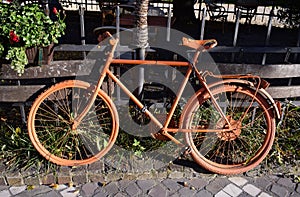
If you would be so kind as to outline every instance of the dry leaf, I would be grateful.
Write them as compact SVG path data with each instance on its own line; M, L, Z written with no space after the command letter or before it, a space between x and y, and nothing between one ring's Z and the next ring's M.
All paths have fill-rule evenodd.
M72 181L70 182L69 182L68 186L71 187L75 186L74 185Z
M76 191L75 189L73 193L75 194L78 194L80 190L79 189L76 189Z
M27 190L32 190L36 187L33 185L28 185L27 188Z
M53 183L49 186L52 187L53 189L57 189L59 185L54 183Z

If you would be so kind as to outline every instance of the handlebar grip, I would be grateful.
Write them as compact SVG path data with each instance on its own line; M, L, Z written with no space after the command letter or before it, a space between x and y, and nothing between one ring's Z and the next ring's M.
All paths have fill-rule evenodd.
M108 30L107 32L106 30L105 34L109 37L113 39L115 39Z
M111 45L115 45L118 40L112 36L110 32L108 31L107 30L104 34L108 37L110 38L109 42Z

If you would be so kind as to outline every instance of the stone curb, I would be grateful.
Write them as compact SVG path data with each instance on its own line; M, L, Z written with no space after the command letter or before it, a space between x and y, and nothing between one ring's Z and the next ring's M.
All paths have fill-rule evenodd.
M0 176L0 196L39 196L41 192L51 196L153 196L153 197L174 195L172 196L208 196L225 197L223 196L236 197L254 196L261 197L277 197L282 196L286 197L291 196L296 197L300 196L300 184L294 182L293 177L284 177L283 174L277 174L261 170L264 168L257 168L244 174L227 176L213 174L203 170L197 165L187 160L183 160L180 162L169 163L169 165L161 169L139 172L120 172L114 169L109 168L99 161L87 166L83 166L75 168L65 167L61 167L57 172L49 174L34 173L34 170L23 172L3 172ZM31 186L35 187L32 191L27 188ZM50 185L57 184L55 188ZM280 169L273 169L278 171Z
M252 196L259 197L296 197L300 196L299 183L294 183L291 178L285 178L278 176L255 177L239 176L206 176L206 174L198 173L198 177L188 178L182 177L177 179L161 178L142 180L125 180L113 181L105 183L90 182L88 183L75 185L66 185L64 184L49 186L42 185L33 187L23 186L0 186L0 196L54 196L108 196L150 196L154 197L163 196L184 196L227 197L248 197Z
M139 179L143 180L148 179L153 179L190 177L194 176L192 170L178 165L173 165L163 169L159 170L153 170L142 172L119 172L116 170L109 170L105 172L104 165L101 161L92 164L88 166L81 166L76 168L64 167L60 168L59 172L47 174L40 173L32 171L19 172L15 172L3 171L0 175L0 186L11 186L34 185L49 185L54 183L61 184L67 184L71 183L78 184L82 184L90 182L107 182L121 180L132 180Z
M161 169L157 170L151 169L153 170L138 172L120 172L114 169L107 169L103 162L99 161L87 166L82 166L74 168L66 167L61 167L58 172L47 174L38 173L33 170L29 170L24 172L9 172L3 171L0 175L0 186L12 186L35 185L40 185L63 184L67 185L71 183L77 185L85 184L91 182L106 183L114 181L125 180L131 181L132 180L140 180L163 179L183 179L181 178L191 179L197 177L203 178L207 180L210 180L216 177L224 177L220 175L213 174L204 170L196 164L187 160L182 160L179 162L169 163L169 165ZM272 175L272 173L268 172L262 173L258 168L243 174L245 177L260 177ZM291 183L282 182L283 186L289 186ZM273 190L277 190L279 188L274 187ZM234 175L226 177L232 177Z

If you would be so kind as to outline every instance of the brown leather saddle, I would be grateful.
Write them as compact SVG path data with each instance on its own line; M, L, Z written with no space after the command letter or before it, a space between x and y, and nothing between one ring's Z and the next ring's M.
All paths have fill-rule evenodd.
M216 46L217 45L217 41L215 39L201 40L196 40L184 37L182 39L182 45L198 50L203 50L203 49L207 50L212 48Z

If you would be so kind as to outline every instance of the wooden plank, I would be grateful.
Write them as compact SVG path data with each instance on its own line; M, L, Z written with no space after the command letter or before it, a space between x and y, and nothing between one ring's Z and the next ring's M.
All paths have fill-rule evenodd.
M300 86L272 86L268 88L267 91L272 97L276 99L283 98L291 98L300 97Z
M17 75L15 71L13 71L10 67L10 65L2 65L0 79L25 79L46 78L63 77L80 76L89 75L95 63L95 61L93 60L89 60L85 61L81 60L77 60L75 61L54 61L49 65L45 65L36 67L32 67L25 69L25 73L20 76Z
M23 85L21 86L0 86L0 102L26 102L33 95L46 86L44 85ZM291 98L300 97L300 86L272 86L267 89L267 91L272 97L276 99L283 98Z
M287 52L289 49L290 53L300 53L300 47L285 47L287 46L279 47L275 47L271 46L267 47L250 47L252 46L247 47L235 46L237 47L231 46L218 46L209 50L209 52L216 53L214 52L221 53L237 53L241 52L246 53L275 53L275 54L279 53L283 54ZM190 50L187 52L194 52L194 50Z
M23 85L21 86L0 86L0 102L26 102L32 95L36 93L40 90L46 86L44 85Z
M218 46L214 48L209 50L209 52L216 53L237 53L241 52L246 53L265 53L284 54L289 50L290 53L300 53L300 47L238 47L240 46L235 47L231 46ZM103 48L98 48L96 44L77 45L73 44L60 44L53 49L56 51L103 51ZM166 22L165 19L163 19L159 21L152 21L150 26L164 26ZM133 24L129 21L130 20L125 19L124 20L124 26L129 26ZM194 50L189 50L186 52L190 53L194 53L196 51ZM128 29L125 31L132 32L132 29ZM125 29L127 28L122 28Z
M69 51L84 52L82 51L91 52L89 51L98 52L102 52L105 50L106 46L102 46L100 47L97 45L75 45L75 46L71 44L63 44L58 46L53 50L58 51ZM134 52L134 50L128 46L120 45L118 45L116 49L116 52ZM147 48L148 52L150 50L154 51L153 49L149 48ZM132 32L128 30L128 32L132 33ZM68 61L73 61L71 60L65 60Z
M92 60L87 61L81 60L69 60L67 61L53 61L50 65L46 65L39 67L33 67L27 68L22 76L18 76L10 67L9 65L2 65L0 79L21 79L44 78L62 77L73 76L80 76L89 75L96 61ZM281 64L271 65L249 64L241 64L223 63L219 63L217 66L221 74L250 74L258 75L264 78L287 78L300 77L300 64ZM212 64L212 68L216 67Z
M54 51L80 51L78 52L87 51L94 51L98 50L101 51L102 49L97 47L97 44L89 44L83 45L67 44L61 44L59 45L54 47Z
M252 74L261 76L263 78L287 78L300 77L300 64L287 64L265 65L245 64L233 64L227 63L229 64L218 64L218 68L221 74Z
M282 54L286 53L289 50L290 53L300 53L300 47L242 47L236 46L238 47L228 46L218 46L214 48L209 50L209 52L216 53L237 53L241 52L246 53L271 53L278 54L276 53ZM60 44L53 49L56 51L103 51L103 48L98 48L96 44L77 45L73 44ZM147 25L152 26L165 26L166 21L165 20L166 17L162 17L162 20L158 20L158 21L155 20L149 24ZM128 26L132 25L132 21L131 23L129 19L125 19L122 21L123 20L119 21L122 22L124 26ZM194 50L189 50L186 52L190 53L194 53L196 51ZM125 31L132 32L132 29L128 29ZM123 28L121 29L125 29L127 28Z

